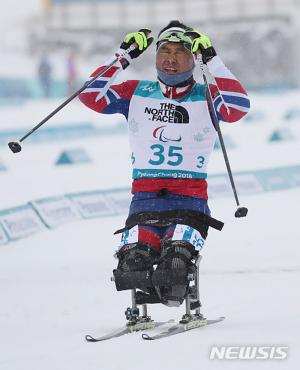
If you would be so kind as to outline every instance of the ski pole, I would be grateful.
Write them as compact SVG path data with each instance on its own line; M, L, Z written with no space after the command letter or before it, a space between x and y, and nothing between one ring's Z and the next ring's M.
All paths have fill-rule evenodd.
M196 59L199 63L200 67L202 71L204 83L205 83L207 92L208 102L210 109L212 120L217 132L221 147L227 170L231 185L237 206L238 207L235 213L235 217L239 218L247 216L248 210L246 207L240 207L240 204L231 168L224 141L219 122L215 109L214 105L213 100L209 86L204 65L201 54L198 54ZM222 97L221 92L220 95L226 107L226 105ZM217 85L215 81L216 87Z
M134 43L117 57L108 65L102 70L95 75L92 79L88 81L77 91L66 100L48 115L40 122L34 127L17 142L9 142L8 145L12 152L15 153L21 152L22 148L20 143L24 141L28 137L38 129L51 118L75 98L91 84L98 78L102 76L106 72L119 60L132 51L138 46Z

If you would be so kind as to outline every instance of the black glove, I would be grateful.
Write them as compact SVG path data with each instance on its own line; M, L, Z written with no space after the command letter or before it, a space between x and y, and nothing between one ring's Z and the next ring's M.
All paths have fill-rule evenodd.
M150 36L151 30L147 29L142 29L137 32L130 33L126 35L120 47L121 49L126 50L134 43L138 44L137 45L137 46L133 51L129 52L129 54L132 58L136 58L142 54L152 43L154 39L153 37L148 37L149 34Z

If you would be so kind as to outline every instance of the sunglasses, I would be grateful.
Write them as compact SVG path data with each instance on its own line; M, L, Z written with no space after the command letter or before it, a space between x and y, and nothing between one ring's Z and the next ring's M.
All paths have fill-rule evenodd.
M185 36L183 32L178 32L172 31L174 32L165 32L158 38L156 44L158 49L160 45L161 46L162 43L168 42L183 43L184 47L185 46L190 52L191 50L192 41L190 37L186 36Z

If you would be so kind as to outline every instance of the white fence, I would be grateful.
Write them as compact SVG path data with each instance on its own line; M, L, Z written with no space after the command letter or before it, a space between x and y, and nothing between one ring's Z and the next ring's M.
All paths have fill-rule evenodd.
M225 20L254 17L288 16L296 22L300 12L300 0L138 0L123 0L75 1L69 0L67 1L52 1L53 5L47 9L47 23L49 27L54 28L58 27L80 29L104 29L112 29L116 27L124 28L128 28L139 25L143 26L147 25L153 28L159 28L171 19L180 19L193 24L201 24L212 19Z
M84 219L103 217L110 217L123 214L125 219L125 215L127 214L130 201L130 188L119 188L121 189L101 190L90 191L35 200L23 205L9 209L0 210L0 246L8 243L31 235L46 229L52 229L69 222L73 222ZM300 186L300 165L283 167L246 172L235 173L235 179L237 190L240 195L249 195L294 188ZM211 199L225 197L233 197L231 186L227 174L216 175L210 176L209 194Z

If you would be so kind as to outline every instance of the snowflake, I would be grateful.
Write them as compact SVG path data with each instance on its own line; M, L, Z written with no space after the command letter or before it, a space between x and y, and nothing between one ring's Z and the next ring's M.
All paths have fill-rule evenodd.
M200 133L198 133L194 135L194 141L198 141L199 142L203 141L204 137L204 135Z
M133 119L132 119L127 123L129 124L129 128L132 133L137 133L139 131L138 122Z
M130 131L135 134L135 133L139 131L139 124L134 118L132 119L128 122L129 128Z

